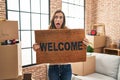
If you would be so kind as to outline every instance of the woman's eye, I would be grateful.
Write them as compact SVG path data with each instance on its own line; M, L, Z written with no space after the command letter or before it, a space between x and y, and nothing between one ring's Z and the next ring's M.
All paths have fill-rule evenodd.
M57 17L59 16L55 16L55 19L59 18Z
M57 18L61 19L64 17L62 16L55 16L55 19L59 19Z
M61 19L64 17L60 16L60 20Z

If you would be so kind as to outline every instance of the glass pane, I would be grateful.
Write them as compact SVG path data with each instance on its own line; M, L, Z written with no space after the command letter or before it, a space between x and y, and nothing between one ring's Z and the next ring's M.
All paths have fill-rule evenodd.
M84 7L79 6L75 6L75 7L73 11L77 13L74 13L75 17L78 18L83 18L84 20Z
M80 28L84 29L84 19L79 19Z
M78 11L74 11L75 7L74 5L69 5L69 16L74 17L75 16L75 12L76 12Z
M40 13L40 0L31 0L31 11L34 12Z
M68 13L69 10L68 5L67 3L62 3L62 11L64 12L65 16L69 15L69 11Z
M19 12L8 11L8 20L12 20L19 21Z
M36 53L33 49L32 52L33 63L36 63Z
M26 11L30 12L30 0L20 0L20 10L22 11Z
M80 19L76 18L74 20L75 25L74 23L75 28L74 26L75 29L80 29L81 26L83 29L83 23L85 22L81 22Z
M31 49L22 49L22 67L23 65L27 65L31 64Z
M30 31L21 31L21 40L22 46L20 47L24 48L27 47L31 47L31 36Z
M75 0L75 4L77 5L80 5L80 0Z
M73 5L75 1L73 0L69 0L69 3L73 3Z
M80 29L80 28L84 29L84 19L72 18L67 18L67 24L68 28L73 29ZM73 25L73 23L74 23L74 24Z
M39 30L40 28L40 14L32 14L32 29L35 30Z
M21 13L21 29L24 30L30 30L30 13Z
M50 0L41 0L41 13L45 13L48 14L49 13L49 9L48 11L49 7L49 2L48 1Z
M32 45L35 44L35 31L32 31Z
M74 26L75 24L74 18L68 18L67 22L68 20L68 23L67 24L70 29L74 29L76 27Z
M33 64L36 63L36 53L33 49L33 48L32 49L32 57L33 63L32 61ZM34 43L35 45L35 35L33 30L32 32L32 48L33 46Z
M19 5L18 0L7 0L7 8L11 10L19 10ZM13 4L14 2L14 6Z
M80 5L84 6L84 0L80 0Z
M69 2L69 0L61 0L64 2Z
M84 19L84 7L79 7L79 8L80 17L78 17ZM78 13L77 15L79 15Z
M47 30L49 25L48 24L48 15L41 15L41 29L44 30L42 29Z
M20 29L19 24L19 12L8 11L8 20L18 21L18 29Z
M69 29L70 28L68 24L69 20L68 16L67 18L66 16L66 25Z
M32 48L32 53L33 63L36 63L36 53ZM32 45L35 44L35 35L33 30L32 33Z

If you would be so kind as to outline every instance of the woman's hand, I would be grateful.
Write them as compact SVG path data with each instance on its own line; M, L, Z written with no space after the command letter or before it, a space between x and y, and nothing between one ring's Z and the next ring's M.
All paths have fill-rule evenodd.
M33 50L36 51L40 48L39 44L35 43L34 45L33 43Z
M87 47L89 44L89 42L87 38L84 38L83 44L84 43Z

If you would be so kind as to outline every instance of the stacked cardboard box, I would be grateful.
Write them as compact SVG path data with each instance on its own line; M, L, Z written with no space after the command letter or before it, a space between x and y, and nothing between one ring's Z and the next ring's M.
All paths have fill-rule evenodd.
M80 75L82 76L90 74L95 72L95 56L87 56L86 61L84 62L78 62L70 64L72 65L72 70L73 74Z
M18 78L18 76L22 75L22 71L21 56L21 48L20 43L13 43L15 44L0 45L0 80L11 79L11 80L17 78ZM4 42L6 40L18 39L18 22L16 21L1 21L0 24L0 42Z
M90 45L94 48L94 52L103 52L103 48L105 47L106 41L106 36L95 36L87 35L86 37L89 41L91 44Z

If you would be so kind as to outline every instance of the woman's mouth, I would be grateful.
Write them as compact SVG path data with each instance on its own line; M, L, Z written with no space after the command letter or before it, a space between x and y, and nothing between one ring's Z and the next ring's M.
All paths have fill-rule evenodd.
M61 28L61 27L60 23L56 23L56 28Z
M60 25L60 23L56 23L56 25Z

